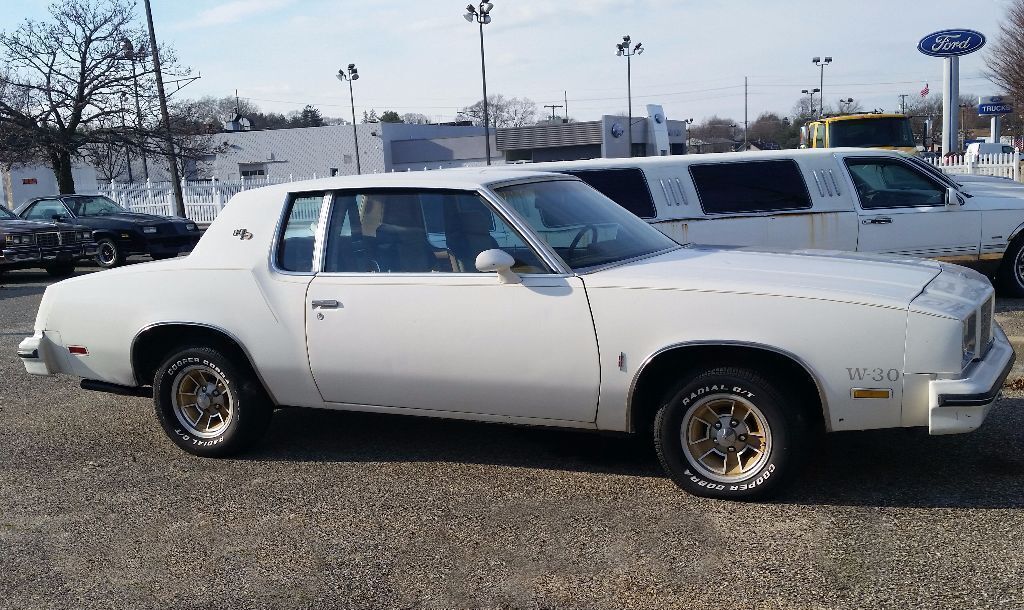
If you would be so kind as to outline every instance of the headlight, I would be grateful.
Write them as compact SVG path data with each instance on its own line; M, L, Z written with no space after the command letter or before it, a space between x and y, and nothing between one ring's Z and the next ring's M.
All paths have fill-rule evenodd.
M78 234L78 241L91 241L92 236L90 231L79 231Z
M153 226L146 226L148 227L143 227L143 233L148 234L153 234L157 233L157 227Z
M967 319L963 321L962 349L963 355L962 365L965 366L972 361L977 353L977 313L972 313Z
M186 230L189 231L195 231L197 230L197 226L193 223L190 223L186 224Z
M16 234L12 235L7 235L5 240L7 245L29 245L35 243L35 237L31 234Z

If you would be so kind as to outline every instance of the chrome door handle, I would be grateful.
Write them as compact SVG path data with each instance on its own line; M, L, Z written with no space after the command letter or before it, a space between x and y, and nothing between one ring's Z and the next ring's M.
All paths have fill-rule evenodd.
M893 222L891 217L878 217L876 218L866 219L862 221L862 224L890 224Z
M341 307L341 303L336 300L313 300L311 304L312 309L337 309Z

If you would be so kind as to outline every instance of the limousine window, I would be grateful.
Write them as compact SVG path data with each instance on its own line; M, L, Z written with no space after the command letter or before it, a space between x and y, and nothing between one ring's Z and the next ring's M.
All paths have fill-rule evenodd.
M807 209L811 207L810 196L797 164L791 160L763 161L690 165L690 171L703 209L706 214L727 214Z
M945 189L934 182L925 175L897 160L880 158L846 158L846 164L857 189L862 209L885 208L943 206L945 202Z
M656 214L656 209L643 173L640 169L611 169L607 170L579 170L562 172L576 177L582 180L635 215L644 218L654 218Z

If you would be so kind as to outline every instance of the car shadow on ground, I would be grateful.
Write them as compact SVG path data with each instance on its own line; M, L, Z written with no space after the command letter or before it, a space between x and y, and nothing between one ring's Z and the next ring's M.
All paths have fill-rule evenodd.
M830 434L808 451L805 469L774 502L805 505L977 508L1024 508L1024 438L1004 431L1022 429L1024 400L1004 399L980 431L965 435L930 437L922 430L889 430ZM447 462L498 465L643 477L664 477L651 445L643 439L573 431L438 420L424 418L300 409L277 410L270 433L258 449L245 455L243 459L277 461L409 462Z

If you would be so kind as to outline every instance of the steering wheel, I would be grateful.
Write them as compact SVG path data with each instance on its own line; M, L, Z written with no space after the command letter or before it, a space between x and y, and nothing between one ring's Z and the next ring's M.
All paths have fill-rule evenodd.
M571 260L575 250L582 239L589 231L592 235L591 243L597 242L598 234L597 227L592 224L587 224L580 229L571 242L566 254L566 258Z

